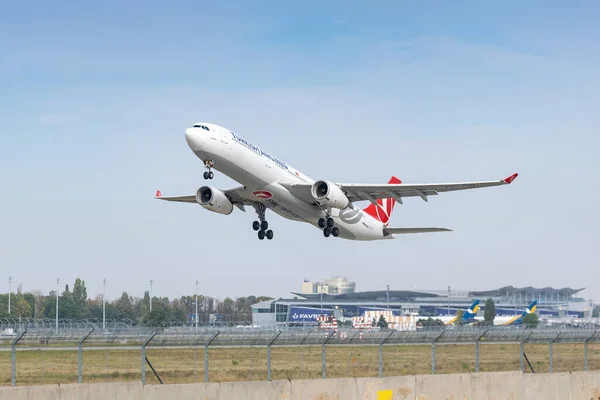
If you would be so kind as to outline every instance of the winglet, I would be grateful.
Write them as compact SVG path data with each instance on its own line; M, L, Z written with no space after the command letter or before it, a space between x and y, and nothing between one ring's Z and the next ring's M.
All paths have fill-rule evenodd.
M155 196L156 197L161 197L162 194L161 194L160 190L157 190Z
M516 173L510 176L505 179L504 180L505 183L510 184L513 180L517 178L518 174L519 173Z

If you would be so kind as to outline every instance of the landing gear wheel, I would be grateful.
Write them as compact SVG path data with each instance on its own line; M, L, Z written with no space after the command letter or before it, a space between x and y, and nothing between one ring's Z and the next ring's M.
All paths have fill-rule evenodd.
M331 233L334 237L338 237L339 233L339 229L337 227L333 227L331 231Z
M268 229L268 223L265 219L265 215L266 207L264 204L256 202L252 204L256 211L259 217L259 221L253 221L253 229L258 232L258 239L263 240L266 236L270 241L273 237L273 231Z
M212 160L208 160L204 162L205 167L209 170L203 173L204 180L205 179L213 179L214 175L214 174L211 170L211 169L214 165L214 163Z
M327 226L328 228L332 228L334 226L334 222L333 218L329 217L327 219Z
M324 227L323 233L325 237L329 237L331 233L330 229L326 227L325 229Z
M326 223L325 219L321 218L318 221L318 225L321 229L325 228L326 224Z

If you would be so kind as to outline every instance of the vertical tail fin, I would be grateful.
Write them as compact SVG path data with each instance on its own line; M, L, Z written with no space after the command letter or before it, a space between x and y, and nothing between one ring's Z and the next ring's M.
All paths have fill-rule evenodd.
M463 315L463 319L467 320L470 319L474 318L477 313L478 312L480 307L479 305L480 301L479 300L475 300L473 304L469 307Z
M391 216L393 210L396 202L394 198L387 198L383 199L377 199L378 206L372 203L362 210L376 219L387 225ZM403 183L399 179L394 176L393 175L388 183L391 184L398 184Z
M537 305L537 301L533 301L525 310L522 315L523 317L528 314L533 313L535 313Z
M524 317L528 314L532 313L536 313L535 312L537 305L537 301L533 301L520 315L517 315L503 325L520 324L522 323L523 316Z
M461 324L473 321L480 307L479 302L480 304L480 300L475 300L469 308L463 311L462 319L457 322ZM454 318L447 322L446 321L446 325L450 325L456 323L457 321L457 317L454 317Z

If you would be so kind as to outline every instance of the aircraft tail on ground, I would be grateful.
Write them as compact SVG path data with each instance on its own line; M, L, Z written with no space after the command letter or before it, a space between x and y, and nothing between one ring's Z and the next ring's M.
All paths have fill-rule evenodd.
M480 306L479 305L480 301L479 300L475 300L471 306L466 310L463 313L462 319L461 319L460 323L465 323L473 321L478 311ZM456 322L456 317L450 321L445 324L449 325L452 324Z
M533 301L521 314L516 316L510 320L505 323L504 325L518 324L522 323L522 318L526 316L528 314L535 313L537 302L538 301Z

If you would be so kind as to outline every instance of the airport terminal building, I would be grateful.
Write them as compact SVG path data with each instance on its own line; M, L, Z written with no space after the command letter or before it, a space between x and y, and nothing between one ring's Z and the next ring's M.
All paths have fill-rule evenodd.
M537 301L537 315L558 318L567 316L582 318L592 317L593 304L589 301L575 296L584 289L567 288L557 289L547 287L543 288L524 287L520 288L509 286L491 290L474 291L456 290L391 290L356 292L354 282L349 282L343 277L335 277L320 283L303 281L301 293L293 293L293 298L265 301L252 305L252 315L253 325L262 326L285 325L285 326L316 325L321 315L334 316L339 321L350 320L354 317L362 317L368 311L384 310L391 311L394 316L404 316L415 315L419 318L453 315L460 309L465 310L476 300L480 301L479 313L483 314L486 299L491 298L495 301L496 315L514 315L520 313L533 301Z

